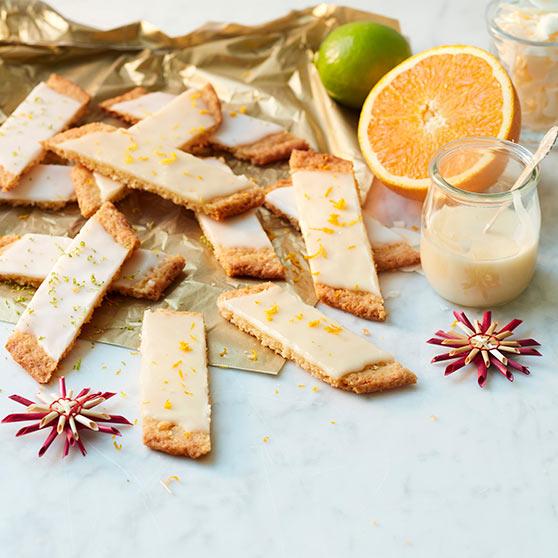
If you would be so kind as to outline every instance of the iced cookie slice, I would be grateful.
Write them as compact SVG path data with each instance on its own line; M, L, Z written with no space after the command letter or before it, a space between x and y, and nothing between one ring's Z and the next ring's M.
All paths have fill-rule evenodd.
M72 243L72 238L32 233L28 233L20 237L13 235L0 237L0 280L16 282L23 285L37 286L41 284L60 256L68 250ZM164 292L183 270L185 263L184 257L138 248L126 261L119 276L110 286L111 291L141 299L159 300Z
M330 155L304 151L294 151L290 160L291 175L296 199L300 227L305 244L309 264L317 297L323 302L363 318L375 320L384 320L386 315L370 244L364 227L358 191L351 162Z
M254 210L252 210L243 214L218 222L202 214L197 215L198 221L205 236L211 245L215 256L227 275L233 277L247 276L263 279L284 279L284 269L277 255Z
M140 375L141 385L143 441L149 448L174 455L197 458L211 451L210 428L211 409L209 397L206 339L203 314L194 312L181 312L164 309L145 310L141 336L141 370Z
M0 187L4 190L10 190L16 187L21 176L24 172L37 164L43 159L45 152L41 142L64 130L81 117L86 110L90 99L89 95L72 82L53 73L46 82L42 82L35 86L21 103L0 127Z
M80 210L83 217L88 218L96 212L104 202L109 201L114 203L126 196L129 190L122 184L97 172L92 172L80 164L73 165L71 176Z
M190 89L177 96L155 113L143 119L129 129L129 132L136 136L149 139L153 144L170 146L181 149L188 150L191 146L201 144L218 129L222 121L221 104L212 86L209 84L200 90Z
M210 142L213 147L230 152L238 159L246 160L255 165L263 165L282 160L288 159L294 149L303 150L308 149L309 145L306 141L291 134L280 125L250 116L239 110L225 106L222 113L223 119L221 126L210 138Z
M110 115L129 123L134 124L147 117L152 115L160 110L176 97L176 95L164 92L148 92L144 87L137 87L121 95L108 99L100 103L99 106Z
M401 235L387 227L371 216L363 212L363 220L372 250L376 267L379 272L396 270L403 267L412 266L420 263L420 253ZM295 193L290 180L282 180L268 189L264 201L264 206L276 215L290 222L296 229L300 230L299 226L298 211L296 203Z
M110 285L121 269L125 261L139 244L137 237L123 215L107 202L82 228L66 250L58 259L36 292L18 321L12 334L5 345L16 362L29 372L33 378L42 383L48 382L59 363L72 347L83 325L88 322L95 308L100 304Z
M76 196L71 176L72 167L61 165L48 165L38 164L22 176L16 188L6 191L0 191L0 203L15 206L34 206L49 209L59 209L72 202L76 202Z
M107 176L131 188L153 192L175 203L219 220L244 212L262 204L264 192L247 177L226 171L211 163L175 148L163 145L154 145L150 138L134 135L125 130L98 123L94 123L62 133L46 142L47 147L62 157L78 162L91 171Z
M293 149L308 149L308 143L304 140L295 136L279 125L262 119L247 115L245 107L236 108L232 106L223 106L221 127L209 138L208 143L214 147L232 153L236 158L249 161L256 165L263 165L282 160L288 159ZM148 93L144 88L138 87L120 96L103 102L100 106L112 115L132 124L136 123L160 110L173 100L176 96L167 93L159 92Z
M224 292L218 299L218 307L222 316L243 331L255 337L265 346L270 348L285 358L292 360L313 375L334 387L357 393L366 393L396 388L416 383L416 376L400 364L389 354L348 330L313 307L304 303L295 295L285 289L271 283Z

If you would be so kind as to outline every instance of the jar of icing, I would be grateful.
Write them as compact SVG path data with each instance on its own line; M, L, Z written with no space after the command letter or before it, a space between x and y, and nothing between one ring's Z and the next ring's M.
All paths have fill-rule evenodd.
M547 129L558 122L558 0L494 0L489 4L486 14L487 25L492 39L492 48L510 75L519 97L522 111L523 139L537 142Z
M494 138L465 138L446 144L435 157L430 166L431 185L423 207L421 246L421 259L423 270L430 284L440 296L459 305L485 308L506 303L520 295L529 284L534 273L537 258L540 228L540 209L537 191L539 168L535 169L524 183L515 190L509 191L517 178L532 159L532 155L526 148L514 143Z

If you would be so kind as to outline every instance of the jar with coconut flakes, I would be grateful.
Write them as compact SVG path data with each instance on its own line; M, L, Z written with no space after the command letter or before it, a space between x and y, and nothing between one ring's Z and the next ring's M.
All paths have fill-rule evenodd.
M486 14L488 29L492 39L492 47L511 77L519 97L522 111L523 138L532 141L538 141L547 129L558 122L558 0L494 0L489 4Z

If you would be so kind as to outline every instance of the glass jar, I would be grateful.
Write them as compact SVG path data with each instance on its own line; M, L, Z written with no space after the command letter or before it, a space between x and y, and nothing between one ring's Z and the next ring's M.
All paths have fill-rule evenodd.
M539 172L538 166L519 188L509 191L516 179L532 159L532 155L526 148L508 141L491 138L466 138L451 142L442 148L431 162L430 169L431 184L423 208L421 246L421 259L423 270L430 284L439 295L452 302L464 306L485 307L503 304L517 297L530 283L535 269L540 231L540 209L537 191ZM493 225L487 230L487 225L493 221Z
M487 7L486 20L492 43L492 49L508 72L516 89L521 104L523 130L522 139L531 142L538 142L546 130L558 122L558 3L543 3L539 1L509 0L510 1L494 0ZM551 8L539 8L543 5Z

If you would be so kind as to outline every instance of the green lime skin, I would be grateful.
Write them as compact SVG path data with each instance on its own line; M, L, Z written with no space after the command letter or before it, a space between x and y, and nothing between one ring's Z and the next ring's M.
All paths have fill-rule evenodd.
M399 32L387 26L373 22L362 21L345 24L336 28L325 38L314 58L314 62L324 86L331 97L342 104L357 109L361 108L369 92L382 76L411 55L411 50L408 42Z

